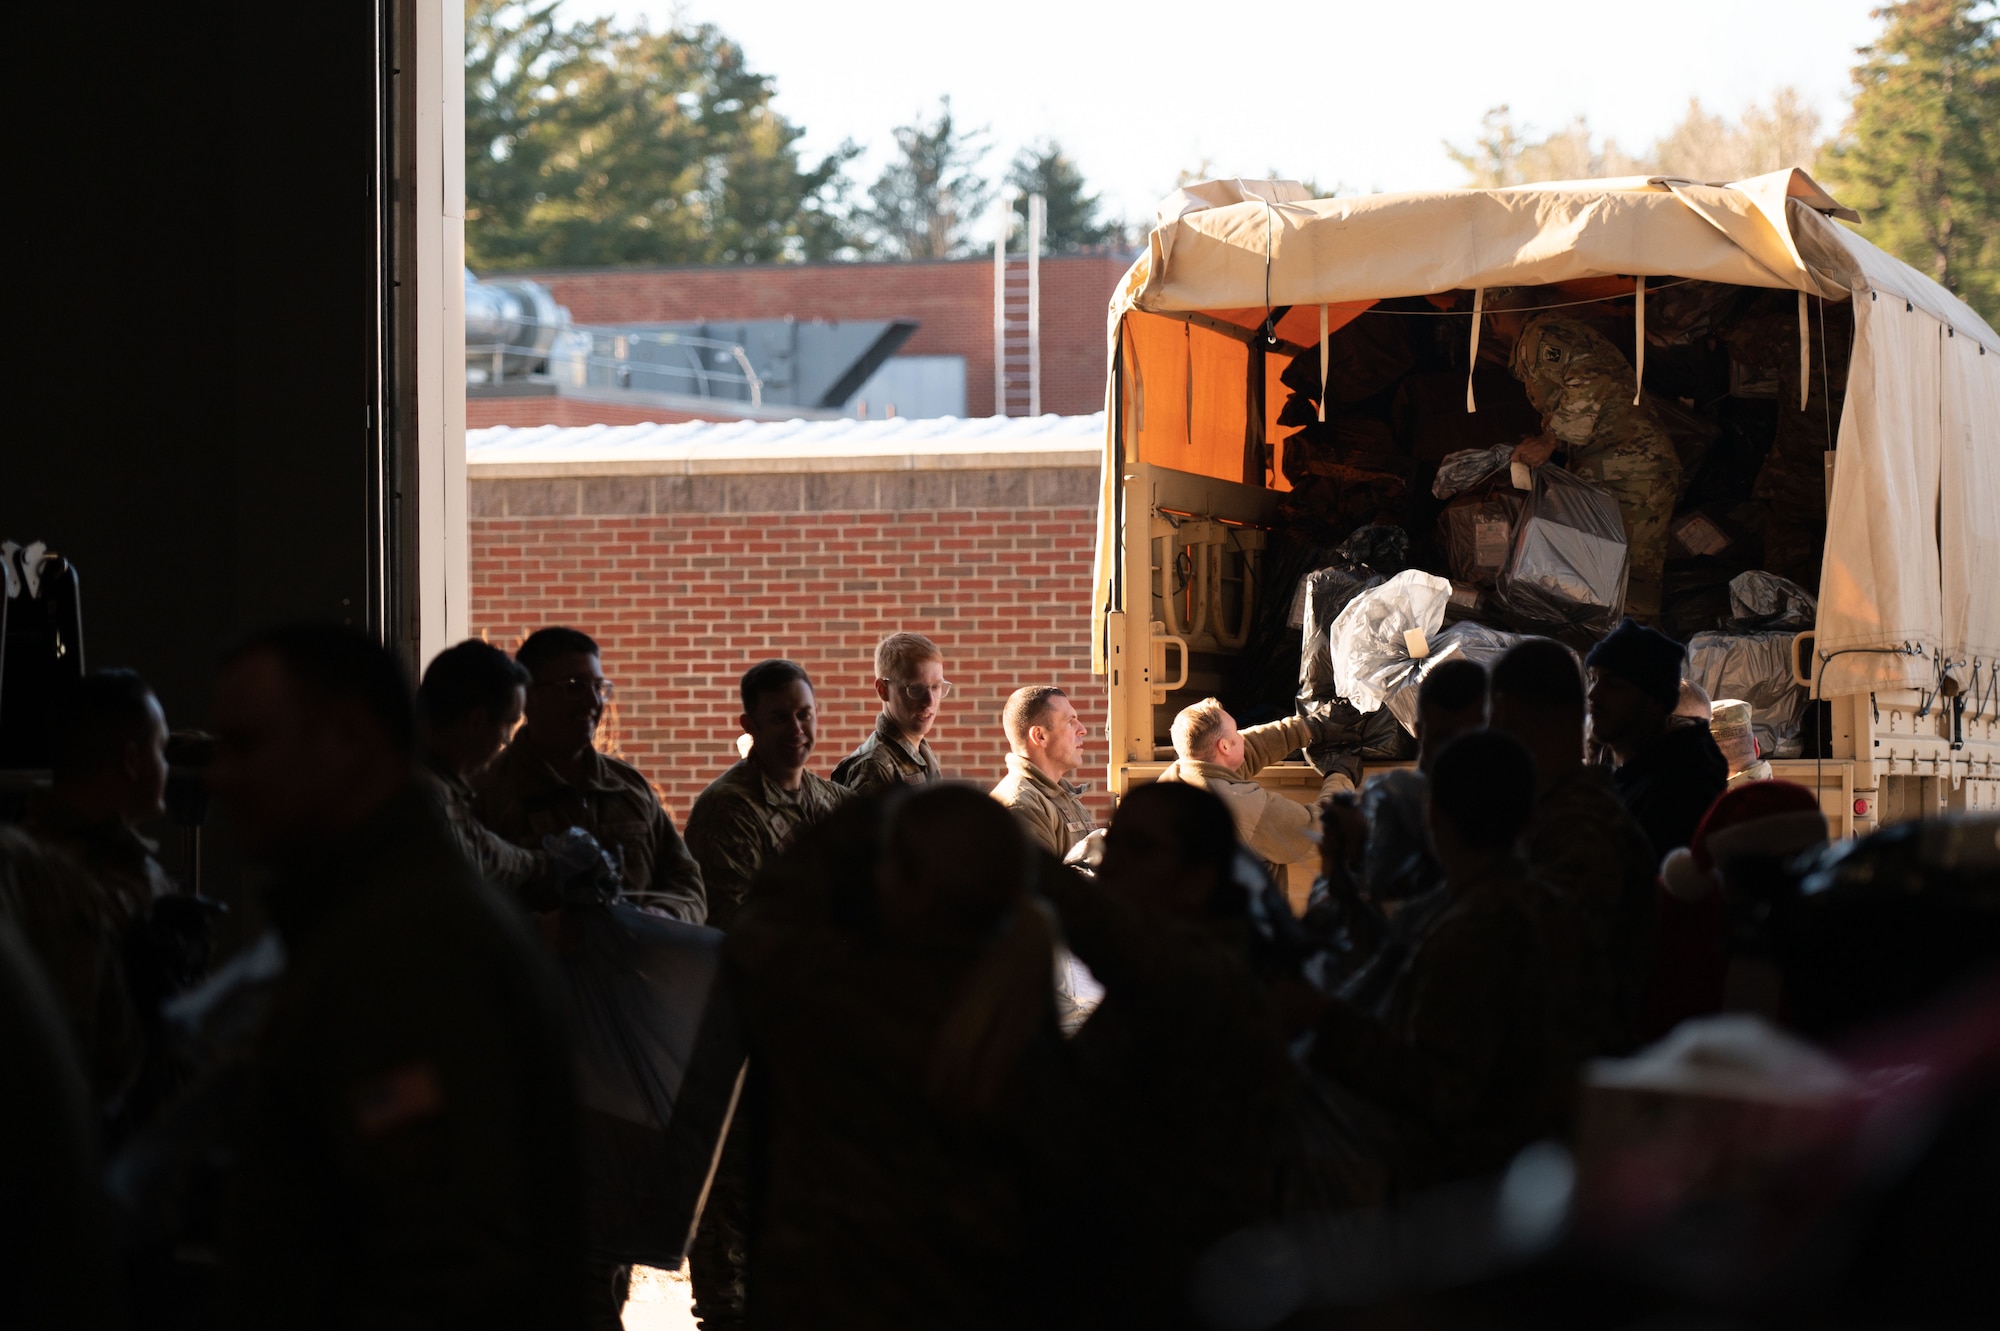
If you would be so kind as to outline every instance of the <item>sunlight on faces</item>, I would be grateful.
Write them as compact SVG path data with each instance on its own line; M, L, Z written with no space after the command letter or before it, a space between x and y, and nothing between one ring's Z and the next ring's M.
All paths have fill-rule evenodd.
M929 659L913 667L900 679L892 681L878 679L875 686L885 712L899 731L913 740L924 739L935 723L941 706L945 679L943 662Z
M577 753L591 747L607 703L608 683L598 654L571 651L552 658L527 691L524 706L525 720L538 748L550 753Z
M1068 771L1081 766L1083 746L1089 730L1082 724L1070 700L1064 695L1049 696L1044 716L1029 729L1030 742L1041 749L1048 761Z
M805 680L792 680L781 687L768 689L760 693L752 707L738 718L743 729L752 741L751 753L772 774L795 774L803 769L816 742L816 705L812 688Z

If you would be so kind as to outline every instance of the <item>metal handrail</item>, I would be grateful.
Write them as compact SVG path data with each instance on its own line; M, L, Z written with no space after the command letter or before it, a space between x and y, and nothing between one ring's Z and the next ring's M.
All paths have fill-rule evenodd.
M740 375L711 369L698 354L691 354L685 366L666 361L635 362L628 354L603 355L594 350L564 359L580 359L587 368L608 368L621 387L629 387L630 372L636 364L643 372L688 378L697 384L696 396L711 397L710 382L746 385L752 406L761 406L764 381L756 372L743 344L669 331L649 331L571 324L558 331L574 331L591 337L594 345L598 337L610 338L622 353L628 346L650 344L697 353L708 350L725 352L741 371ZM529 345L467 342L467 358L491 357L493 382L501 382L507 356L545 361L556 356L554 349Z

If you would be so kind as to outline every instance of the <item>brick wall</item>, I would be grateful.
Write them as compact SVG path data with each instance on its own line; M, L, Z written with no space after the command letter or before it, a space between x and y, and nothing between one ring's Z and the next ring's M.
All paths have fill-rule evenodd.
M808 320L917 319L920 328L900 350L907 355L958 355L966 358L968 416L993 414L992 260L943 261L552 270L518 274L546 284L581 324L789 318ZM1041 263L1043 411L1074 416L1102 409L1106 369L1106 316L1118 280L1130 265L1129 256L1083 255L1044 258Z
M534 628L558 622L584 629L603 645L606 671L617 681L615 746L654 780L678 826L701 789L735 759L739 674L756 659L785 655L804 663L816 682L821 723L812 770L824 774L868 732L879 708L871 689L873 645L889 630L917 629L939 642L955 687L932 739L947 774L990 785L1004 771L999 712L1007 693L1025 683L1053 682L1065 688L1094 735L1081 776L1096 786L1089 800L1100 818L1109 815L1102 784L1106 689L1089 671L1090 592L1098 471L1069 463L981 469L484 478L476 465L470 489L473 630L509 650Z

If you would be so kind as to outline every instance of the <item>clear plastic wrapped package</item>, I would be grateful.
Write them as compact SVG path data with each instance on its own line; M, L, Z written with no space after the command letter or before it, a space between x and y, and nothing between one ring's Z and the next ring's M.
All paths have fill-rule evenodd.
M1498 474L1508 470L1516 445L1503 443L1487 448L1462 450L1448 454L1440 463L1432 484L1432 494L1437 499L1446 500L1483 484Z
M1505 632L1470 620L1447 625L1430 643L1430 654L1388 696L1384 705L1413 737L1417 730L1417 701L1422 679L1441 662L1453 659L1469 659L1489 669L1510 648L1522 640L1522 636Z
M1439 541L1447 569L1454 581L1491 590L1508 559L1523 506L1520 495L1510 489L1493 489L1484 493L1460 494L1445 507L1438 519Z
M1438 635L1452 590L1451 582L1417 570L1409 570L1353 597L1329 629L1328 645L1337 691L1364 715L1380 709L1387 696L1429 653L1429 640Z
M1629 560L1623 522L1615 499L1553 463L1534 468L1532 485L1507 564L1498 578L1498 592L1510 619L1528 626L1546 626L1602 635L1617 625L1623 610Z
M1752 707L1751 727L1764 757L1791 758L1801 756L1801 730L1808 703L1807 692L1793 677L1792 648L1794 632L1781 630L1773 632L1737 633L1714 631L1695 634L1689 641L1688 679L1702 687L1712 701L1741 700Z
M1729 583L1731 618L1739 629L1766 631L1784 630L1794 632L1813 629L1816 619L1816 598L1799 584L1762 570L1750 570L1736 576Z

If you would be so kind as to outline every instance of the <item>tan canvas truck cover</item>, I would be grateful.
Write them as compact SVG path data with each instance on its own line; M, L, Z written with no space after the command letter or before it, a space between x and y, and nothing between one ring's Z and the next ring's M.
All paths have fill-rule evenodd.
M2000 661L2000 337L1961 300L1832 219L1855 219L1802 171L1788 170L1724 186L1650 177L1314 200L1293 182L1216 181L1181 189L1164 201L1147 250L1128 272L1110 308L1111 380L1096 577L1098 620L1093 664L1104 671L1107 616L1145 590L1119 587L1121 468L1141 462L1238 482L1245 476L1243 439L1263 437L1262 411L1245 391L1249 333L1283 310L1271 333L1288 356L1307 351L1377 300L1510 286L1573 284L1577 290L1630 291L1638 279L1689 279L1798 291L1806 298L1853 301L1853 343L1829 511L1815 647L1820 697L1902 688L1935 690L1947 675L1972 692L1992 688Z

